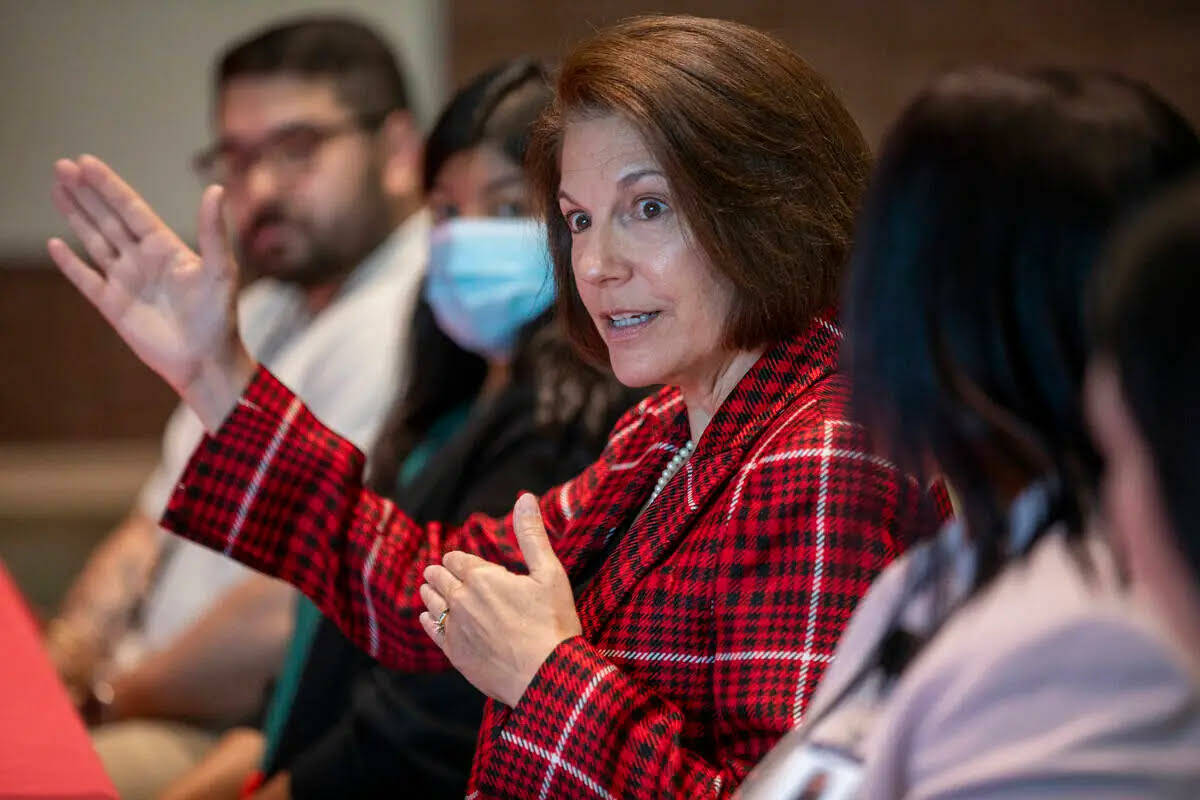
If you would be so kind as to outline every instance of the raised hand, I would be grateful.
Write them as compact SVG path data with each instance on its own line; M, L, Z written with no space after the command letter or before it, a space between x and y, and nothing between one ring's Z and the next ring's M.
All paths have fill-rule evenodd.
M215 430L234 405L256 368L238 336L236 310L237 267L225 232L221 213L222 189L210 185L201 201L198 232L200 254L188 247L114 171L96 157L82 156L76 161L62 159L55 164L54 203L82 244L93 263L81 259L61 238L48 241L48 252L64 274L91 301L142 361L163 377L195 410L208 429Z
M420 615L420 623L458 670L481 692L514 708L546 658L563 641L582 632L568 576L551 547L535 497L525 493L514 507L514 527L530 575L518 575L473 555L456 551L445 554L442 563L425 569L426 584L419 590L428 610ZM442 630L438 629L437 620L447 608Z

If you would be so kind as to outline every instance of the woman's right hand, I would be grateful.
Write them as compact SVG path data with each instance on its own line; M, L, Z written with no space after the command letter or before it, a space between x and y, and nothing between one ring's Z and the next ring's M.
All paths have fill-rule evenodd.
M198 229L199 254L189 248L111 168L93 156L82 156L76 161L65 159L56 162L53 198L57 207L93 261L89 265L58 237L48 241L48 252L65 275L91 301L142 361L163 377L190 406L209 430L214 432L232 409L257 368L238 335L236 308L237 268L222 221L222 188L210 185L202 197Z

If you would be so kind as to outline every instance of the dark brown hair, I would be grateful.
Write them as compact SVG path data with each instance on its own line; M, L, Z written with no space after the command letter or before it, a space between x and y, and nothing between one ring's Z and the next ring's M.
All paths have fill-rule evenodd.
M382 119L389 111L409 109L409 100L403 71L396 55L383 37L368 26L349 17L328 15L298 17L254 32L230 45L218 60L215 77L218 93L234 78L249 76L255 77L292 74L310 79L331 78L341 101L348 108L364 118Z
M1059 523L1078 542L1092 513L1100 463L1084 424L1080 399L1086 361L1083 293L1109 232L1155 194L1200 164L1200 138L1184 117L1143 83L1110 73L1055 69L1011 70L975 66L939 76L912 100L887 137L858 226L847 289L843 366L851 380L854 413L874 434L883 454L918 474L932 461L957 492L963 523L977 551L976 590L999 572L1010 559L1011 484L1046 486L1051 501L1036 531L1039 536Z
M587 357L607 363L607 352L577 292L571 265L571 237L558 206L561 143L567 124L596 115L617 114L636 127L665 173L692 237L714 268L735 290L734 308L723 335L726 347L752 349L794 335L808 324L815 313L836 303L851 239L853 220L869 168L869 151L856 124L828 84L788 47L769 35L738 23L685 16L644 16L625 21L586 39L567 56L558 75L555 101L535 129L527 160L537 200L545 214L558 291L558 310L573 341Z

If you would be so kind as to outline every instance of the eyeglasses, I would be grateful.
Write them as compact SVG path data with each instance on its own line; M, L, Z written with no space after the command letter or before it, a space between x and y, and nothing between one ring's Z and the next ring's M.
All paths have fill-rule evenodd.
M309 169L319 149L333 139L347 134L373 130L381 124L385 115L359 115L340 122L325 124L293 123L274 131L257 144L244 146L228 141L221 141L193 157L193 168L203 181L231 187L240 186L257 163L264 162L280 180L289 181L299 178Z

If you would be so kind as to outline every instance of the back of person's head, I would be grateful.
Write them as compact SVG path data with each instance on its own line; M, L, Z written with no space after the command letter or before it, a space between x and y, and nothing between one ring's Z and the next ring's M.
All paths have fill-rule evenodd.
M234 43L218 59L215 78L217 94L233 79L249 77L295 76L306 79L331 81L339 98L346 107L362 118L380 120L390 112L409 109L409 99L404 76L396 55L383 38L366 25L343 16L306 16L257 31Z
M959 495L967 529L983 549L982 580L998 567L1008 501L1023 487L1041 479L1060 490L1054 515L1079 532L1099 467L1083 423L1080 396L1086 353L1082 312L1084 287L1107 233L1150 195L1200 161L1200 139L1176 111L1144 85L1116 75L1053 70L1012 72L985 68L957 71L936 80L907 107L886 141L856 235L848 293L846 362L853 381L856 412L875 430L885 448L912 469L922 469L934 461Z
M1156 203L1120 234L1093 286L1091 326L1098 363L1114 371L1122 405L1148 452L1159 498L1141 498L1141 503L1163 503L1176 546L1188 564L1195 586L1200 588L1200 344L1200 328L1195 317L1200 304L1200 175ZM1115 525L1129 524L1128 536L1136 536L1154 523L1150 514L1138 513L1135 520L1110 520ZM1114 462L1137 454L1115 452L1108 446L1108 482L1127 480L1129 476L1114 470ZM1111 514L1115 502L1105 503Z
M579 295L572 268L572 235L560 210L561 154L565 131L574 123L613 114L635 128L665 175L692 238L715 272L734 288L733 306L721 334L727 348L754 350L804 331L815 315L836 303L856 212L870 164L869 151L855 122L828 83L783 42L761 31L735 22L686 16L646 16L632 19L594 33L570 52L559 71L554 104L535 132L529 159L537 203L546 217L559 294L558 305L570 335L584 354L599 362L607 362L607 350Z

